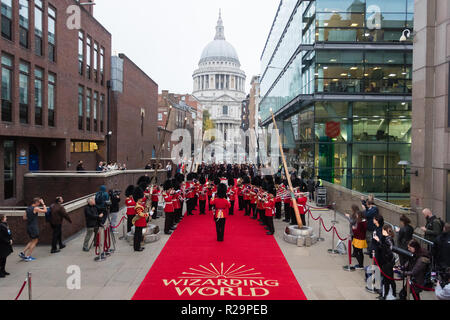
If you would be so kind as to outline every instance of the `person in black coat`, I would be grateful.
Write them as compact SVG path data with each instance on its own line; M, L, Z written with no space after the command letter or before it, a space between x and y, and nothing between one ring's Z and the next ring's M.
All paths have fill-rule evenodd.
M7 223L7 219L5 215L0 215L0 279L10 274L5 270L7 258L13 251L12 244L12 235Z
M411 220L405 215L400 216L400 221L401 227L398 231L398 246L403 249L407 251L408 243L412 240L414 232L413 226L412 228L410 224ZM400 264L404 266L407 261L407 258L403 255L399 255L400 260Z
M388 225L384 225L382 229L382 238L379 238L376 234L373 241L378 243L378 249L376 254L376 258L383 274L382 275L382 284L384 289L379 295L378 299L382 300L386 300L390 288L392 288L393 296L396 297L396 284L394 280L394 273L393 269L395 261L392 249L394 246L394 240L395 234L392 228Z
M100 221L103 217L103 213L99 214L97 208L95 204L95 198L90 198L87 205L84 210L85 215L87 232L84 240L83 251L88 252L90 248L89 249L89 244L90 240L94 234L96 235L98 231L100 225Z

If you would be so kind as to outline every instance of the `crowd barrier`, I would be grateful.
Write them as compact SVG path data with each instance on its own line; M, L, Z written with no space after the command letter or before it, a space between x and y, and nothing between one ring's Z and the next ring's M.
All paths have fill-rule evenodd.
M334 206L322 207L316 207L307 205L308 221L308 226L310 221L309 218L319 222L319 230L318 241L325 241L321 236L321 232L322 228L326 233L334 232L332 234L332 248L327 251L330 253L335 254L339 254L339 251L335 249L335 236L342 242L348 241L347 246L348 260L349 264L343 267L344 270L349 271L355 271L355 269L352 265L352 241L350 233L346 238L341 236L336 228L337 219L336 218L336 210L334 210L334 219L330 228L327 228L321 216L314 217L311 210L327 212L334 209ZM373 260L372 264L378 268L382 276L390 280L397 281L405 281L407 296L407 300L409 300L410 291L416 301L419 299L415 289L416 288L426 291L434 292L435 288L430 288L424 287L412 281L410 277L399 278L393 278L385 274L381 268L373 253ZM426 244L430 248L433 244L433 243L415 234L412 236L423 245ZM390 225L394 231L399 227L393 225L388 222L384 223Z
M31 300L32 300L32 279L32 275L29 271L27 274L27 276L22 285L19 291L19 292L14 300L18 300L23 292L25 288L25 287L28 283L28 299Z

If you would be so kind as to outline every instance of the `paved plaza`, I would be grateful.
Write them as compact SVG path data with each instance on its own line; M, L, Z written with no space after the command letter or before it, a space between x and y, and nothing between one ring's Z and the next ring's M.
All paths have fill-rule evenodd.
M67 247L59 253L52 255L48 246L39 246L33 255L38 259L34 262L24 262L17 256L23 247L14 247L15 252L8 258L7 270L12 274L4 279L0 279L0 300L14 300L28 272L32 272L32 300L130 300L144 279L151 267L169 239L169 236L163 234L160 241L146 245L146 249L141 253L135 253L132 246L124 240L117 240L117 251L104 262L95 262L93 250L88 253L81 251L84 236L84 231L65 242ZM366 292L364 271L346 272L341 267L348 264L348 255L341 255L329 254L327 250L331 248L331 233L325 233L322 228L321 236L326 240L311 247L298 247L283 241L283 233L287 223L275 219L276 229L275 238L305 294L309 300L375 300L377 295ZM65 272L70 265L78 265L81 270L81 290L68 290L66 284L67 279L70 275ZM342 237L346 237L349 229L347 220L341 214L337 214L337 230ZM315 217L321 215L327 228L331 226L333 211L312 211ZM435 299L433 293L423 293L421 298L428 300ZM309 219L316 235L318 231L318 222ZM157 219L153 222L163 228L164 219ZM28 299L28 294L25 289L20 299ZM120 226L118 237L122 236L122 230ZM197 219L194 215L186 219ZM369 264L367 255L364 263ZM399 283L397 291L401 289Z

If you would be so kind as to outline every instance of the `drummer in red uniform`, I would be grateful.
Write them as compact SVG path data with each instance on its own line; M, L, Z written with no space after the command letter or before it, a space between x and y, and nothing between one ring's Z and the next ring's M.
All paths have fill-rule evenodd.
M156 185L155 187L154 185L151 192L152 208L155 208L155 213L153 217L151 218L156 219L158 219L159 218L157 214L159 198L160 192L161 194L160 188Z
M273 235L275 232L274 224L273 219L275 215L275 204L274 195L276 195L276 191L277 190L273 189L267 194L267 196L266 200L264 204L265 214L265 221L268 228L267 236L268 235Z
M173 224L174 209L172 191L173 191L172 187L172 183L171 180L167 180L163 186L164 190L162 194L163 197L165 202L164 210L166 218L165 219L165 224L164 231L166 235L169 235L173 233L170 229Z
M306 226L306 217L307 209L306 207L308 199L307 194L308 193L299 193L296 197L298 207L299 211L303 226Z
M136 203L133 198L133 195L135 188L133 185L129 185L131 186L128 186L125 192L126 199L125 200L125 204L127 209L126 213L127 217L127 233L129 233L132 229L132 225L133 227L132 221L136 213L135 212Z
M134 237L134 251L138 252L142 252L145 248L140 246L144 237L142 233L144 228L147 227L147 218L149 217L149 213L145 209L146 199L143 193L141 187L135 189L133 197L136 202L135 211L136 214L133 220L135 228Z
M228 216L231 205L227 198L227 188L225 184L219 184L217 192L216 197L212 199L212 203L210 204L214 206L214 217L216 225L217 241L222 242L224 241L225 222Z
M202 175L200 178L199 184L200 182L199 189L199 207L200 215L204 215L206 214L205 210L206 206L207 194L207 187L205 179Z

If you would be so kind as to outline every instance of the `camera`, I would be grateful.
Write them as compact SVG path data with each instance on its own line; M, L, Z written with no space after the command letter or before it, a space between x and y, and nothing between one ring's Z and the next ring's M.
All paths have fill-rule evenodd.
M441 287L445 287L449 282L450 271L448 267L447 269L436 270L436 271L431 272L431 276L430 280L435 284L439 281Z
M392 249L393 252L403 256L409 259L410 259L414 258L414 254L407 250L397 247L393 246Z

